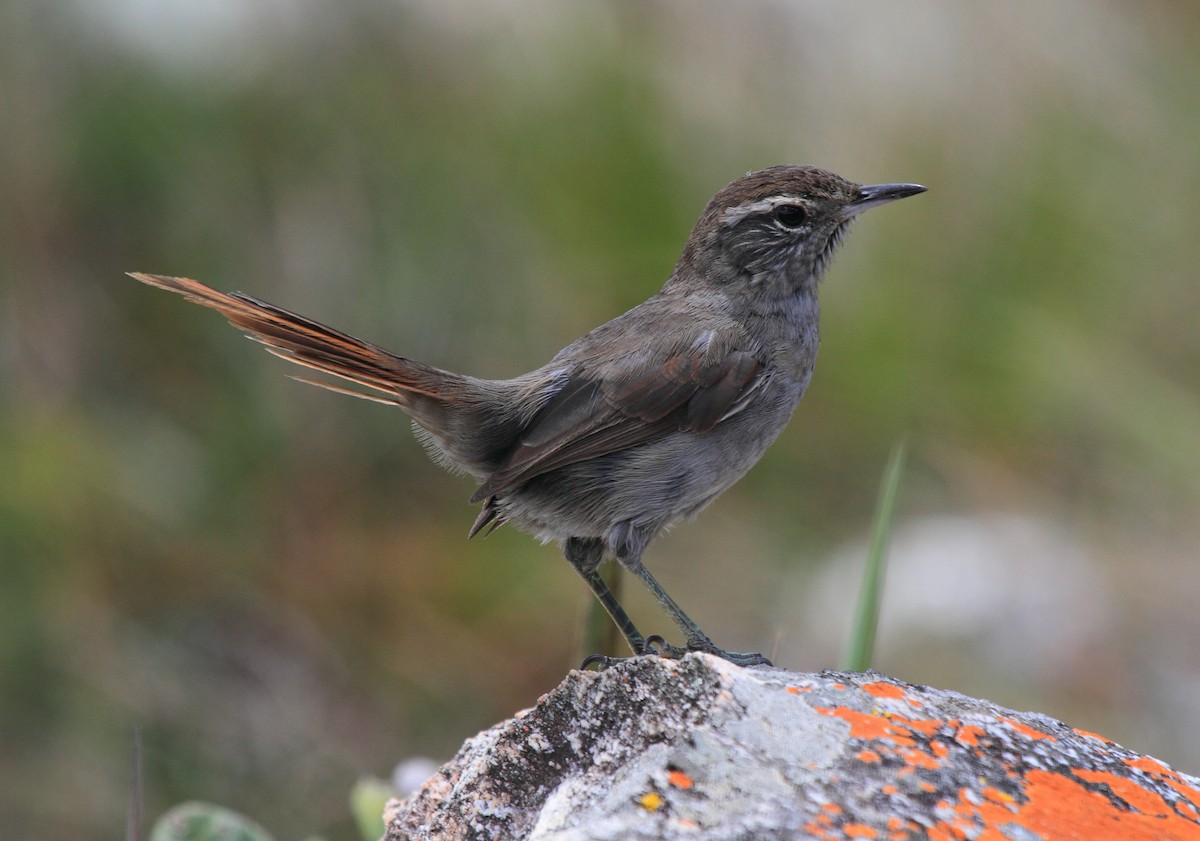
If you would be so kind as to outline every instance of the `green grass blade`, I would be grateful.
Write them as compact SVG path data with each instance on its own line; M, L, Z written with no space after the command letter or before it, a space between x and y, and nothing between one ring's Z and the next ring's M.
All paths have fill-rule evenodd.
M884 475L872 530L872 536L857 607L851 641L845 660L845 669L849 671L864 671L870 668L873 656L885 574L887 548L890 540L892 519L901 476L903 472L906 449L904 442L900 441L893 448Z
M133 729L132 758L132 777L128 805L126 831L127 841L143 841L144 811L144 787L142 773L142 744L140 726L135 725Z
M351 791L350 800L351 810L361 837L365 841L377 841L385 836L386 828L383 817L384 808L389 799L397 795L395 791L386 781L364 776L358 780Z

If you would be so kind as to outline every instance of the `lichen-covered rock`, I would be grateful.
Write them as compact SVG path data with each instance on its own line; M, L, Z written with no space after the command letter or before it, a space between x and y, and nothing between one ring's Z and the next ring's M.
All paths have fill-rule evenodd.
M690 655L678 662L652 657L630 659L600 673L574 672L535 706L467 741L456 757L407 800L389 802L387 839L530 839L534 841L636 841L640 839L967 839L1021 841L1063 839L1200 840L1200 780L1099 737L1038 714L1013 712L957 693L906 684L875 673L798 674L771 668L743 669L707 655Z

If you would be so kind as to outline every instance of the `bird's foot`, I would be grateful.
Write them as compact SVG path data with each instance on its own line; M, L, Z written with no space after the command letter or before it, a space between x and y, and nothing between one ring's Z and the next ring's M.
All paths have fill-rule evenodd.
M597 666L596 671L601 672L619 663L626 658L614 657L598 653L594 653L586 656L578 668L581 671L585 671L593 666Z
M644 639L639 636L630 641L630 648L634 649L634 655L627 657L616 657L606 654L588 654L580 664L580 671L585 672L594 666L599 673L627 660L631 660L635 657L664 656L649 643L649 639L657 639L661 641L662 637L656 636Z
M718 647L706 638L701 639L689 640L686 647L679 647L666 642L661 636L653 635L646 639L647 652L671 659L679 659L690 652L704 652L721 658L740 666L774 665L760 653L746 653L726 651Z
M656 634L647 637L634 656L656 656L668 659L680 659L690 652L704 652L721 658L740 666L774 665L760 653L729 652L718 647L706 638L690 640L685 648L667 642L662 636ZM578 668L584 671L596 665L598 671L603 671L631 658L610 656L598 653L587 656Z

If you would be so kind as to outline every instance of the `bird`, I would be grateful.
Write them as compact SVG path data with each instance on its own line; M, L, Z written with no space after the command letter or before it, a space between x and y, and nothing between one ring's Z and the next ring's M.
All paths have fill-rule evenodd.
M469 502L482 505L467 537L508 525L557 545L624 636L632 654L679 658L690 652L707 652L741 666L771 665L762 654L720 649L664 590L642 561L649 543L676 523L694 517L749 470L786 426L812 378L819 342L818 286L853 221L865 210L926 191L915 183L857 184L819 167L785 164L750 172L722 187L704 207L663 287L647 300L578 338L537 369L509 379L484 379L447 371L400 355L244 293L223 293L191 278L131 272L133 278L215 310L277 356L348 384L302 376L301 381L399 408L411 418L413 430L434 461L477 482ZM597 570L611 559L643 582L683 635L682 647L640 632Z

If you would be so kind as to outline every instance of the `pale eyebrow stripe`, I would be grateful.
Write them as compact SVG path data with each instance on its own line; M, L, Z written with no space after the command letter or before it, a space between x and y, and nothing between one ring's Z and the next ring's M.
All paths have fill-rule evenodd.
M776 195L764 199L727 209L722 216L722 222L727 225L734 225L749 215L771 211L777 206L785 204L807 204L800 197L792 195Z

